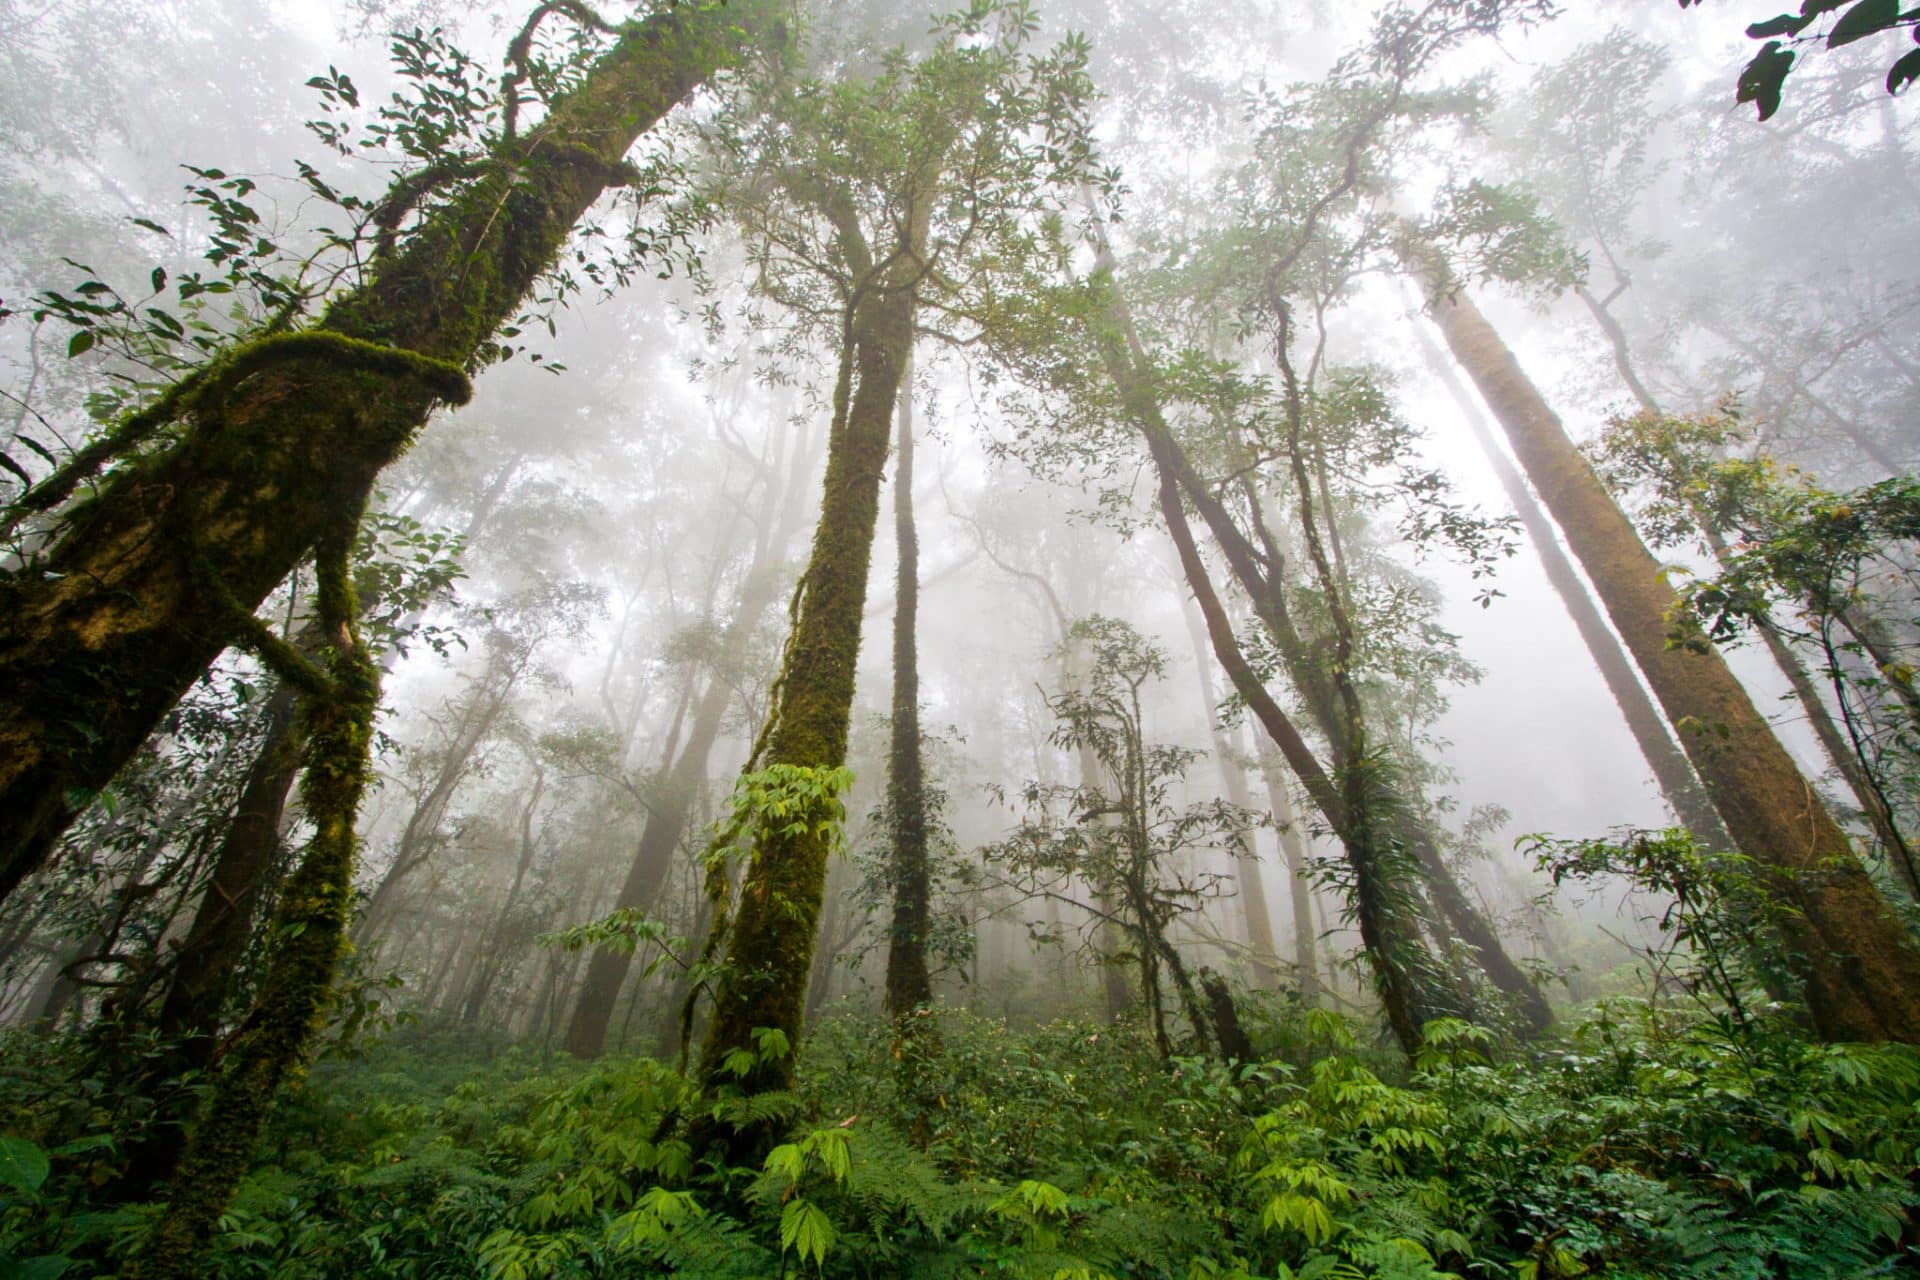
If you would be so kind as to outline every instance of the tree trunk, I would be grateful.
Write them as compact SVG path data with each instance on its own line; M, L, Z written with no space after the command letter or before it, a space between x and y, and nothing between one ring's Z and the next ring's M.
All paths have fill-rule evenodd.
M898 412L894 506L898 561L893 639L893 686L888 784L888 810L891 821L890 877L892 892L885 991L885 1010L897 1022L933 1000L926 948L930 914L930 891L917 664L918 547L913 508L913 432L911 362L903 373Z
M1764 647L1786 679L1830 761L1846 782L1867 819L1894 858L1905 867L1905 844L1881 795L1864 772L1846 736L1839 730L1805 664L1771 622L1762 618L1757 627ZM1643 413L1660 417L1664 410L1637 373L1626 332L1604 302L1582 288L1578 293L1606 337L1619 373ZM1670 767L1647 756L1681 819L1695 835L1717 848L1733 847L1723 825L1717 835L1693 823L1686 810L1679 807L1661 769ZM1716 562L1726 567L1730 553L1723 534L1702 509L1691 512ZM1430 352L1429 359L1480 434L1487 430L1469 399L1465 398L1449 365ZM1520 483L1516 475L1511 483L1506 477L1513 472L1498 449L1483 439L1482 446L1511 494ZM1557 546L1550 534L1534 536L1532 524L1528 524L1529 535L1538 547ZM1632 711L1627 714L1637 739L1642 739ZM1432 341L1420 330L1419 338L1430 351ZM1612 688L1613 678L1603 664L1602 670ZM1562 594L1572 612L1571 598Z
M1500 421L1533 486L1555 518L1672 723L1682 726L1681 741L1739 847L1771 873L1771 890L1795 913L1782 921L1782 930L1804 973L1809 1009L1821 1033L1834 1040L1920 1040L1920 952L1877 892L1849 843L1717 651L1698 636L1688 645L1668 647L1668 613L1676 600L1659 567L1496 333L1462 293L1440 302L1435 315L1449 346Z
M330 646L324 689L312 689L302 700L309 746L302 801L315 830L299 864L283 887L273 918L274 943L258 1000L221 1059L206 1108L169 1183L166 1207L128 1274L136 1280L185 1280L205 1273L199 1256L245 1171L265 1117L284 1079L295 1070L323 1016L345 936L351 906L356 818L367 775L379 685L377 668L354 630L355 610L347 565L358 513L355 520L325 533L318 553L320 610Z
M1295 976L1302 1006L1315 1008L1321 1001L1321 982L1317 966L1317 935L1312 917L1313 887L1307 871L1305 850L1280 761L1270 746L1260 753L1259 759L1280 846L1289 877L1292 922Z
M1269 906L1258 860L1248 831L1246 844L1234 850L1235 869L1255 985L1267 991L1275 987L1277 955ZM1194 650L1195 664L1215 757L1230 804L1249 811L1253 805L1246 769L1226 731L1220 725L1210 666L1212 658L1208 645L1204 620L1190 607L1183 610Z
M1731 839L1681 751L1669 735L1666 724L1562 548L1548 520L1523 479L1496 442L1481 409L1422 325L1415 323L1415 333L1430 369L1447 389L1513 506L1551 584L1592 658L1668 804L1684 826L1710 848L1731 849ZM1636 396L1644 391L1635 378Z
M870 558L892 419L913 337L914 305L911 278L898 280L870 275L851 320L839 387L818 524L769 728L764 763L820 770L844 766ZM785 1089L793 1079L793 1056L756 1056L753 1069L740 1078L723 1069L729 1054L756 1051L755 1029L777 1029L797 1046L833 833L816 820L778 831L763 823L755 838L729 931L729 961L722 975L702 1048L698 1074L709 1097L734 1084L750 1093ZM735 1156L754 1153L770 1133L728 1126L696 1126L696 1148L720 1141Z
M1539 1035L1552 1024L1552 1011L1545 995L1508 953L1490 921L1468 897L1439 852L1424 823L1413 826L1406 835L1424 871L1429 898L1448 928L1472 951L1475 963L1511 1005L1527 1035Z
M216 854L211 877L175 963L172 979L162 1003L157 1025L163 1039L180 1040L187 1066L202 1067L213 1046L212 1038L234 989L262 890L280 853L280 829L287 799L300 765L301 751L296 722L296 697L292 687L281 681L268 703L267 726L241 795Z
M460 1020L469 1026L477 1025L491 989L505 966L509 925L527 876L531 870L538 848L533 832L535 812L545 786L544 771L536 767L534 781L521 814L520 854L512 881L502 905L486 935L487 953L467 994Z
M196 678L251 625L246 617L293 569L343 509L361 504L381 469L402 454L437 402L464 400L469 388L460 370L517 310L588 207L623 176L622 160L632 143L768 23L775 6L761 0L683 5L633 24L537 127L486 161L477 177L377 268L369 283L333 304L316 330L256 339L217 361L191 390L149 407L148 435L176 421L177 441L117 467L92 497L65 510L44 554L0 586L0 814L0 898L40 863L75 813L75 799L105 786Z

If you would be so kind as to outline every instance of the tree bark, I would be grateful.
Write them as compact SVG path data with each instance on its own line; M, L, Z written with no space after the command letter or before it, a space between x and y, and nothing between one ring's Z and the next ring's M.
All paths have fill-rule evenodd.
M867 579L892 420L913 338L915 301L912 280L868 269L851 316L836 409L844 408L830 438L821 509L772 716L764 763L822 770L844 766ZM741 1078L723 1069L729 1054L756 1051L755 1029L776 1029L798 1044L832 837L813 821L797 832L763 827L756 835L729 930L728 956L702 1046L698 1075L709 1097L736 1085L750 1094L785 1089L793 1079L793 1056L755 1056L755 1066ZM734 1155L753 1154L771 1134L733 1125L695 1125L696 1148L719 1142ZM909 238L924 235L918 216L910 216Z
M1421 324L1414 329L1428 366L1453 399L1516 512L1554 590L1588 650L1670 808L1689 831L1712 848L1730 849L1732 840L1631 664L1562 548L1552 526L1516 468L1497 443L1479 405ZM1636 396L1645 392L1635 378Z
M911 364L903 373L897 428L894 510L898 560L893 638L893 686L888 784L888 809L891 822L890 876L892 895L885 990L885 1010L897 1022L933 1000L926 949L930 915L930 887L917 668L918 547L913 508L913 432Z
M1770 888L1790 911L1780 927L1804 974L1809 1009L1820 1032L1831 1040L1920 1040L1920 951L1874 887L1851 846L1717 651L1697 636L1689 645L1668 647L1668 615L1676 600L1661 570L1500 338L1463 293L1440 302L1435 315L1450 348L1499 420L1536 491L1560 527L1672 723L1681 726L1682 743L1739 847L1770 873Z
M760 0L682 5L626 27L615 44L535 129L488 160L478 176L377 268L369 283L332 304L316 330L246 343L211 370L186 409L178 398L152 410L179 420L176 441L121 465L101 482L97 495L65 510L44 554L0 586L0 814L0 897L40 864L83 797L104 787L190 685L249 625L245 618L292 570L341 510L361 504L380 470L402 454L437 402L464 400L468 385L459 372L522 303L588 207L623 176L622 159L635 140L770 23L774 5Z

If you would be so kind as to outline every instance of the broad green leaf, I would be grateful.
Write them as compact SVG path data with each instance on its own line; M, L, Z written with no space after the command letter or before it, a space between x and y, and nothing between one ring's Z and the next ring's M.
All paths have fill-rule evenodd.
M1796 54L1783 48L1779 41L1769 41L1742 70L1739 78L1736 100L1743 103L1750 102L1756 104L1759 120L1764 121L1772 117L1779 109L1784 79L1793 66Z
M803 1261L811 1255L817 1268L821 1266L826 1252L832 1245L835 1235L831 1222L820 1208L803 1199L795 1199L788 1202L782 1212L780 1235L782 1253L792 1247Z
M47 1155L37 1144L11 1135L0 1135L0 1184L20 1192L30 1194L37 1191L47 1178L51 1167Z
M1840 18L1828 36L1828 47L1836 48L1892 27L1900 17L1899 0L1860 0Z

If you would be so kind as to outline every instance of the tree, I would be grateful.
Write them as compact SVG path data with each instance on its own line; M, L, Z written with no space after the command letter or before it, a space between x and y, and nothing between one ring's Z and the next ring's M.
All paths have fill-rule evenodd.
M1212 1026L1201 991L1171 935L1178 920L1224 892L1220 875L1181 872L1197 850L1222 847L1237 854L1246 837L1247 813L1223 802L1176 808L1170 794L1200 752L1148 740L1142 693L1165 674L1167 654L1122 621L1096 616L1073 624L1068 640L1088 653L1081 685L1046 696L1057 722L1053 743L1067 750L1090 750L1100 766L1096 787L1028 782L1021 799L1040 816L1026 818L1012 835L985 851L987 861L1006 867L1014 886L1027 895L1062 899L1122 931L1139 972L1147 1017L1162 1060L1174 1052L1163 1002L1163 971L1200 1051L1211 1044ZM1074 897L1074 880L1107 887L1111 903Z
M1205 353L1155 358L1140 336L1099 228L1099 258L1076 313L1092 340L1122 420L1139 433L1159 481L1159 504L1223 668L1345 846L1357 917L1389 1021L1411 1055L1425 1020L1466 1011L1466 1001L1421 937L1422 897L1470 944L1481 967L1531 1026L1545 1025L1548 1006L1455 882L1407 794L1405 767L1371 742L1360 678L1362 645L1389 649L1392 643L1361 625L1330 460L1341 449L1358 469L1397 464L1394 425L1364 378L1322 391L1326 311L1389 238L1393 218L1374 204L1387 155L1424 124L1472 112L1471 94L1413 90L1412 81L1440 52L1509 18L1528 19L1529 6L1482 8L1441 3L1382 16L1370 45L1341 61L1330 81L1276 102L1249 163L1226 192L1236 216L1196 258L1204 309L1216 326L1258 315L1271 338L1276 391ZM1204 523L1329 749L1332 770L1319 763L1297 727L1262 688L1212 584L1185 515L1189 504ZM1444 500L1438 477L1401 464L1397 481L1418 538L1453 540L1481 574L1502 553L1499 532ZM1224 481L1209 480L1167 418L1181 400L1206 407L1218 421L1205 445ZM1295 300L1312 308L1314 342L1302 377L1293 364ZM1295 558L1282 546L1282 518L1304 552ZM1269 516L1281 494L1292 508L1283 518ZM1296 563L1305 582L1288 583Z
M1711 644L1669 645L1668 616L1676 600L1660 569L1513 356L1465 294L1456 289L1436 303L1435 317L1449 346L1501 424L1531 483L1561 528L1670 720L1681 729L1682 743L1738 846L1772 874L1769 887L1791 911L1782 927L1805 984L1809 1010L1822 1033L1832 1039L1913 1041L1920 1036L1920 951L1879 895L1840 829Z
M386 248L367 283L335 300L313 328L254 335L171 387L15 500L6 523L57 515L30 559L0 582L0 806L13 816L0 840L0 896L38 865L83 798L103 786L223 648L252 636L251 613L344 511L358 511L380 470L403 453L435 405L468 398L467 366L488 359L493 333L516 313L590 204L627 180L626 150L695 87L768 29L774 6L757 0L680 6L620 30L606 54L522 137L509 110L476 155L440 158L400 180L375 212ZM415 209L423 210L419 228L396 244L393 233ZM109 463L112 467L88 497L68 499Z
M1432 372L1446 387L1519 517L1549 579L1608 688L1670 808L1686 828L1711 847L1728 848L1732 841L1633 667L1558 542L1552 526L1516 468L1499 449L1479 403L1461 382L1453 364L1442 354L1424 326L1416 326L1415 337Z
M1638 520L1656 546L1672 546L1700 539L1712 553L1716 572L1685 584L1679 594L1714 641L1724 643L1757 633L1794 678L1796 694L1819 709L1811 723L1878 840L1880 856L1911 894L1920 894L1920 871L1903 826L1913 822L1904 782L1912 747L1907 727L1917 705L1903 643L1885 622L1914 597L1902 546L1913 513L1911 481L1894 478L1839 494L1822 488L1809 476L1764 453L1736 454L1748 435L1733 405L1688 419L1647 413L1609 423L1594 454L1602 475L1617 491L1639 494ZM1829 714L1796 650L1811 651L1832 691L1841 724Z
M986 312L1002 278L1049 244L1035 226L1046 188L1079 179L1084 169L1084 48L1070 40L1043 57L1024 52L1035 22L1024 4L983 4L939 22L933 47L917 60L903 51L887 54L873 78L833 84L802 78L773 83L751 126L728 148L739 167L731 195L755 245L757 284L777 302L831 334L838 360L822 505L770 711L743 776L734 825L751 843L737 903L713 936L728 949L697 1071L709 1098L780 1090L790 1081L830 851L837 837L850 708L880 484L894 415L922 305L961 324ZM719 1141L738 1156L767 1141L763 1121L700 1126L696 1143Z
M891 881L893 897L888 936L885 1007L899 1025L933 998L926 951L930 924L930 877L920 719L916 623L918 608L918 548L913 509L913 424L910 368L899 404L894 483L896 545L898 557L893 638L894 681L888 773L887 812L891 827Z
M669 733L667 748L648 787L649 805L631 865L614 904L615 911L652 911L687 828L730 702L736 698L740 673L752 637L763 625L781 590L783 575L780 559L805 509L794 482L811 469L794 464L789 478L767 463L759 476L761 500L778 496L778 513L762 521L741 579L736 610L716 642L704 688L692 704L684 741ZM632 951L601 947L591 958L566 1031L566 1048L577 1056L592 1057L603 1051L617 996L631 968Z
M322 541L317 554L318 612L325 639L325 668L318 668L289 647L263 646L284 678L302 685L307 746L302 800L314 834L283 888L273 916L271 952L258 1000L224 1055L207 1104L166 1189L166 1205L130 1274L145 1280L199 1275L199 1255L247 1166L265 1116L286 1076L296 1069L327 1000L346 934L356 847L355 821L365 780L379 690L378 670L356 631L357 607L347 559L359 521L357 512Z

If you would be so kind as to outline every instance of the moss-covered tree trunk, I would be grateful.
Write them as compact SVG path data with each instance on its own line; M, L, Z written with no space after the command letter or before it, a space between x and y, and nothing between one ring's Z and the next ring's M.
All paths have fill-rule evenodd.
M1416 324L1415 335L1430 369L1441 382L1456 405L1518 516L1550 583L1581 638L1670 808L1688 830L1712 848L1731 849L1731 839L1680 748L1673 741L1665 722L1559 542L1552 527L1521 475L1498 445L1480 407L1423 325Z
M894 516L898 556L893 642L893 683L888 783L888 814L890 821L890 876L892 896L885 988L885 1010L897 1022L933 1000L926 949L931 907L917 663L918 547L912 499L914 443L910 367L899 402L895 469Z
M761 763L819 770L844 766L870 559L894 412L912 342L914 303L910 273L868 274L848 323L846 368L829 445L821 508ZM698 1074L709 1097L734 1086L750 1094L783 1089L792 1082L793 1056L757 1054L756 1029L776 1030L798 1044L833 835L810 821L796 831L764 825L757 831L728 933L728 956L702 1046ZM729 1127L696 1129L697 1144L718 1142L738 1156L752 1153L769 1135ZM725 1069L730 1055L742 1052L755 1055L756 1065L743 1075Z
M1849 842L1718 652L1705 642L1669 647L1669 615L1676 600L1659 567L1509 351L1469 299L1458 293L1438 304L1435 315L1450 348L1501 423L1528 477L1560 527L1672 723L1685 726L1681 741L1739 848L1771 873L1770 888L1790 911L1779 923L1805 980L1808 1007L1822 1035L1840 1040L1920 1040L1920 950L1873 885Z
M320 611L329 648L324 671L309 672L301 700L308 754L301 799L314 831L298 865L283 886L272 920L269 963L258 999L219 1061L206 1107L166 1188L166 1208L127 1273L136 1280L184 1280L205 1274L199 1257L247 1166L266 1115L281 1085L301 1064L311 1035L323 1017L351 911L356 817L368 770L373 718L379 695L378 671L354 629L355 611L346 566L354 528L351 522L324 537L320 549Z
M735 0L728 4L682 4L631 26L539 126L505 148L360 288L333 304L316 331L262 340L240 349L164 409L179 421L162 433L170 442L111 472L94 497L63 513L46 554L0 585L0 853L0 897L38 865L81 803L109 781L186 689L245 628L244 616L285 578L340 511L357 507L381 469L403 453L437 402L465 398L463 367L524 301L589 206L622 177L621 161L633 142L771 21L772 0Z

